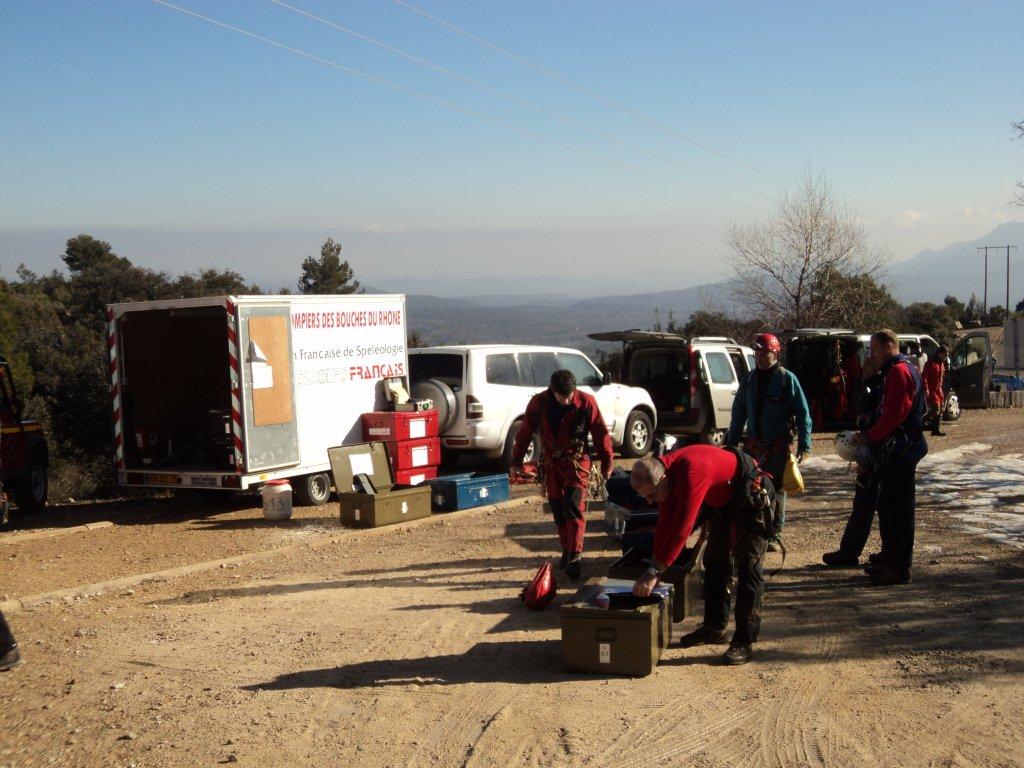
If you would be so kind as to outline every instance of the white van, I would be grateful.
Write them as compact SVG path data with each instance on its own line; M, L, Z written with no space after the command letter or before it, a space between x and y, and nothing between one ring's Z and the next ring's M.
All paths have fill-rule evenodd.
M621 342L623 346L622 381L648 391L656 404L660 431L671 436L693 438L715 445L724 445L726 433L730 425L732 405L740 383L755 367L752 349L726 337L695 337L688 339L677 334L651 331L629 330L588 334L590 339L605 342Z
M649 394L641 388L614 384L579 350L554 347L514 345L458 345L409 350L410 378L413 396L432 399L438 409L443 448L448 452L474 452L510 461L515 436L531 396L548 387L551 374L556 370L567 369L575 375L579 389L595 397L612 437L613 444L624 456L641 457L651 450L657 419L654 404ZM525 460L530 461L540 445L536 435Z

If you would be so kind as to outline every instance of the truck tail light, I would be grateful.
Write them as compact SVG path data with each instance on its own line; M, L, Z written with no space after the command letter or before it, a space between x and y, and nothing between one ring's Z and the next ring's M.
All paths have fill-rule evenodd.
M241 488L241 479L236 475L225 475L221 477L221 483L222 487L231 488Z
M691 347L689 351L690 359L689 381L691 402L696 396L698 392L699 380L699 358L697 350Z
M481 420L484 415L484 411L482 403L472 395L468 395L466 399L467 407L467 420Z

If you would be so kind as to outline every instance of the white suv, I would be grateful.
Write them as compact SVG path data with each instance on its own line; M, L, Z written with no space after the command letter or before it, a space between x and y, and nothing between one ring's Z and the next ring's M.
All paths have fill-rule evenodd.
M410 378L413 396L432 399L438 409L443 448L449 451L484 453L487 457L510 460L515 436L531 396L548 387L551 374L557 369L567 369L575 375L579 389L595 397L612 437L613 444L624 456L639 457L651 449L657 417L653 401L644 389L612 383L586 356L577 350L553 347L513 345L459 345L409 350ZM536 435L525 459L530 461L540 446Z

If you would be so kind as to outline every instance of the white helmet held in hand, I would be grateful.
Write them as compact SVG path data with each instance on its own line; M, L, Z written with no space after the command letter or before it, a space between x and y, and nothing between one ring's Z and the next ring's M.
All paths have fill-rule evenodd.
M837 434L834 441L836 451L843 460L850 462L856 461L856 454L857 446L854 442L855 431L842 431Z

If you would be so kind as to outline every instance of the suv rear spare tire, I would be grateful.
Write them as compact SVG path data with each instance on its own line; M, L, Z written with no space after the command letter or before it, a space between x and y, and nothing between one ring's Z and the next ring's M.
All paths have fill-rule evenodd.
M457 400L454 392L449 385L437 379L429 379L413 383L411 387L411 396L416 399L430 399L438 413L438 425L439 433L443 435L446 430L451 426L457 415L458 409Z
M639 458L645 456L651 449L653 441L653 427L650 417L642 411L634 410L629 415L626 422L621 450L623 456L631 458Z

